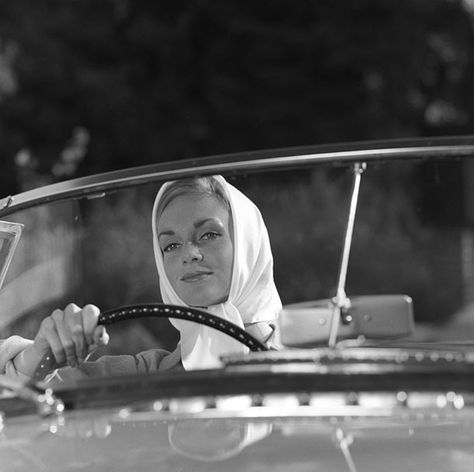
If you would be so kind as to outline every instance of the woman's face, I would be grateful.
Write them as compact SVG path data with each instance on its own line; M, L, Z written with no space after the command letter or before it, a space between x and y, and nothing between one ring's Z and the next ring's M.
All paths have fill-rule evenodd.
M162 252L165 272L173 288L179 297L188 305L198 307L205 307L226 301L229 294L232 274L233 258L233 243L230 213L223 203L214 196L189 194L176 197L167 205L157 223L158 242Z

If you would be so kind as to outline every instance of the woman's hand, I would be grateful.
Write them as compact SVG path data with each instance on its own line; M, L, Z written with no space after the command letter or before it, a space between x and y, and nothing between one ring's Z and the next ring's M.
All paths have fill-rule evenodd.
M98 325L99 309L93 305L87 305L82 308L71 303L63 310L55 309L52 314L43 320L32 345L27 348L14 359L16 369L26 375L31 376L42 358L51 350L58 367L68 366L75 367L83 363L88 354L98 347L108 343L109 337L104 326Z

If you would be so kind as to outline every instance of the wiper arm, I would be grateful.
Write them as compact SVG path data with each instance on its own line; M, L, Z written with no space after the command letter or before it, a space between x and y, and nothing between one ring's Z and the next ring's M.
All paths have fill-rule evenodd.
M353 438L352 435L346 435L342 428L337 428L336 433L336 439L341 450L343 454L347 465L350 472L357 472L357 470L350 450L350 446L353 442Z
M53 390L48 388L43 391L39 391L34 388L19 381L10 379L4 376L0 376L0 389L6 389L13 392L13 394L17 397L35 405L38 413L41 416L48 416L54 414L58 415L64 412L65 407L63 402L53 394Z
M360 188L361 176L366 168L366 163L355 163L353 168L354 176L354 181L349 213L346 230L340 269L336 296L332 299L333 307L333 312L328 343L329 347L335 347L336 344L338 331L341 320L341 312L350 308L351 303L345 292L346 277L347 275L349 258L352 241L355 218Z

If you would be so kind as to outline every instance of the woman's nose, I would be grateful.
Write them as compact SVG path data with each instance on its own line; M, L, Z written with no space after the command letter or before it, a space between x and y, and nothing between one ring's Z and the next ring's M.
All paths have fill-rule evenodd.
M183 256L183 260L185 263L198 262L202 260L202 255L198 247L194 244L190 242L184 245Z

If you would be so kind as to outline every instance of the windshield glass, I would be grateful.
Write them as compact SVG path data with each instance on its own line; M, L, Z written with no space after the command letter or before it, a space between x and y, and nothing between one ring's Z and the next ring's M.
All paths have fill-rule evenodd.
M468 340L470 335L463 325L470 322L469 310L473 295L472 289L473 239L471 227L473 218L467 182L470 168L467 162L453 160L434 162L370 163L362 178L345 290L348 296L387 294L405 294L413 299L416 327L415 338L419 340ZM154 199L160 187L158 182L82 199L77 199L31 208L8 217L11 222L24 224L24 231L0 296L0 326L3 338L13 333L33 338L42 319L56 308L64 308L70 301L80 305L92 303L105 310L121 306L162 301L153 248L151 217ZM336 293L354 175L352 166L320 166L309 169L235 176L227 180L252 200L261 211L269 233L274 260L275 283L284 306L334 297ZM172 351L180 335L168 321L144 319L110 326L111 340L106 352L123 354L158 347Z
M79 470L151 470L159 464L167 470L245 470L247 464L259 464L272 470L313 470L315 464L339 470L378 470L388 457L398 471L400 450L407 461L435 469L434 460L445 470L460 470L471 460L472 424L469 415L473 395L456 389L470 384L469 366L457 358L459 351L443 351L440 341L471 341L474 248L470 186L471 160L449 159L442 160L370 162L360 175L353 164L337 162L290 170L226 175L226 182L234 188L229 209L221 200L196 194L175 194L161 207L153 203L165 201L167 184L155 182L32 207L9 215L8 220L25 226L0 295L0 337L19 336L32 340L45 323L72 302L81 307L91 302L104 311L126 305L141 306L173 298L169 287L159 283L160 260L171 287L192 305L212 299L207 280L215 288L227 287L225 269L216 281L209 272L221 270L221 261L231 261L232 277L228 298L245 313L234 291L246 260L240 250L247 234L253 248L255 228L250 217L261 213L271 246L275 284L281 304L281 345L250 356L224 334L227 356L236 349L237 362L215 368L204 362L212 354L214 334L208 335L196 321L146 317L117 322L106 326L110 339L78 367L64 366L51 372L44 385L53 389L40 396L26 384L16 398L1 398L6 418L0 453L2 460L23 472L34 463L50 470L64 470L65 464L76 464ZM351 304L340 320L337 349L327 353L333 304L341 283L341 259L349 238L351 248L344 290ZM272 296L259 305L260 295L268 291L268 282L258 284L252 299L250 323L240 322L249 333L256 316L276 301ZM181 265L198 260L200 269L175 282L172 260L182 253ZM357 174L361 177L352 239L347 229ZM264 275L272 258L268 254L256 263ZM364 349L363 336L378 349L372 358ZM231 257L223 243L228 228L230 232ZM216 314L215 306L229 306L219 299L217 305L200 309ZM415 325L411 327L408 300L412 300ZM434 351L422 350L429 341L435 341ZM393 354L385 347L394 341ZM260 250L266 239L257 238ZM391 452L379 448L381 440ZM245 365L255 355L255 364ZM152 220L156 222L154 243Z

